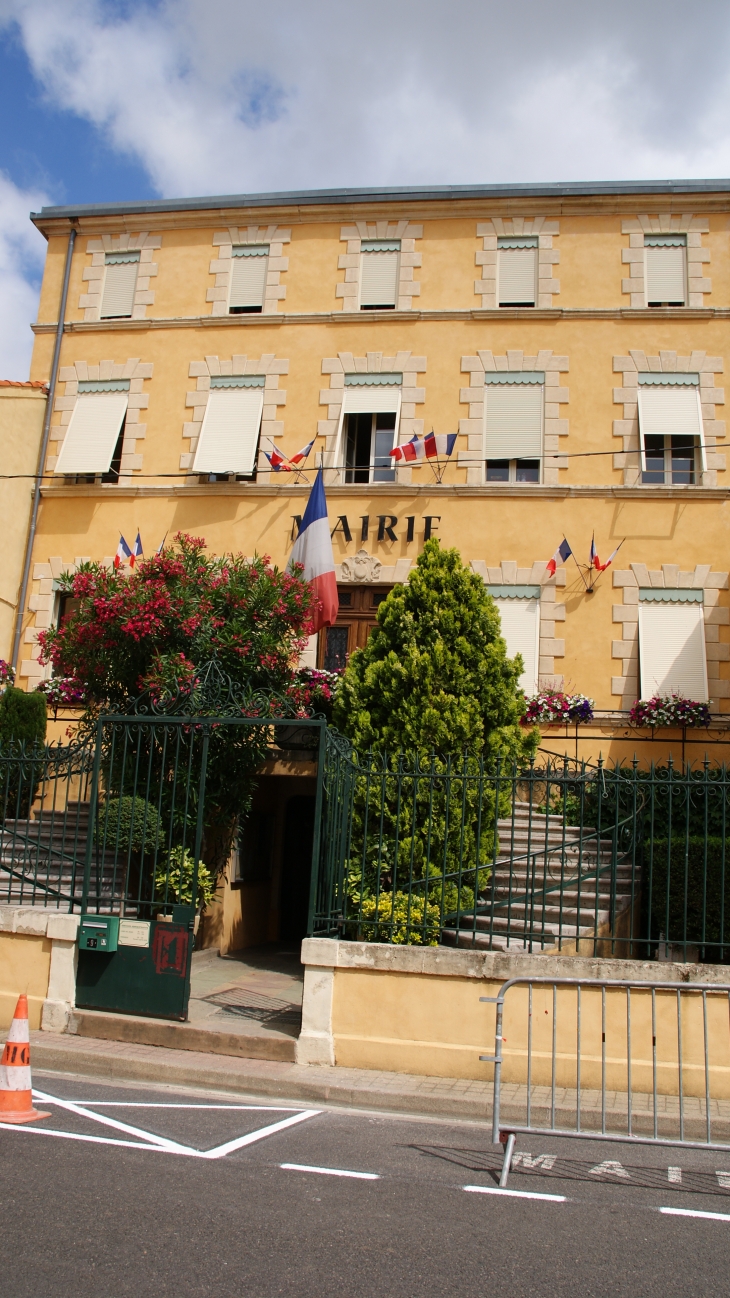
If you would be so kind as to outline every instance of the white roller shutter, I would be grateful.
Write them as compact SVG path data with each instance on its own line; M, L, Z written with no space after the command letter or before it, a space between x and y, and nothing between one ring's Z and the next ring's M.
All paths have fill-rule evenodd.
M234 255L232 259L231 288L229 304L230 308L239 307L254 307L263 305L268 259L267 253L257 254L248 255Z
M494 601L499 611L502 625L502 634L506 642L509 658L519 652L523 658L524 670L519 680L519 687L529 696L537 691L539 650L540 603L538 599L506 599L496 598Z
M537 252L533 247L524 249L500 249L498 255L499 291L499 304L511 303L534 305L536 298L536 274Z
M133 308L139 262L136 260L106 265L101 310L101 318L116 318L131 317Z
M639 415L642 434L674 435L678 434L702 438L702 421L698 387L653 387L639 387L638 392Z
M106 473L110 468L112 457L127 408L128 395L125 391L104 393L89 393L78 396L55 469L55 473Z
M703 606L696 603L652 603L639 603L639 637L641 696L645 700L657 694L668 695L675 693L696 701L707 701L708 695L703 615Z
M345 389L343 410L345 414L356 413L368 413L399 412L401 397L401 388L397 386L387 387L364 386Z
M193 465L193 472L251 474L254 468L263 404L263 388L226 388L210 390Z
M485 388L486 420L485 458L539 458L542 453L542 418L544 390L542 384L524 384L514 385L486 384Z
M361 291L360 300L361 306L396 306L397 299L399 253L394 251L370 251L361 253Z
M647 287L647 303L685 303L685 247L665 246L645 248Z

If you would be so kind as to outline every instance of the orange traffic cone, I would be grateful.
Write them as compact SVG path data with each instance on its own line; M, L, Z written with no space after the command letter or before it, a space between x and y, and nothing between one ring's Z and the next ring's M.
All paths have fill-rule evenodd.
M24 1123L51 1116L50 1113L34 1110L32 1102L28 1011L27 995L21 994L18 999L8 1037L0 1063L0 1123Z

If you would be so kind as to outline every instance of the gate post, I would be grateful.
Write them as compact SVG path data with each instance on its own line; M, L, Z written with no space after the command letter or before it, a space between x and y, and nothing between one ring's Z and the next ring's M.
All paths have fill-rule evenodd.
M88 908L88 899L95 828L102 746L103 719L99 718L97 722L94 758L91 787L90 804L81 901L81 912L85 913ZM75 900L72 893L71 904L71 911L73 911Z
M313 842L307 929L307 937L313 937L314 919L319 873L321 833L321 825L323 802L324 771L326 756L326 750L327 728L326 723L321 723L319 727L318 760Z

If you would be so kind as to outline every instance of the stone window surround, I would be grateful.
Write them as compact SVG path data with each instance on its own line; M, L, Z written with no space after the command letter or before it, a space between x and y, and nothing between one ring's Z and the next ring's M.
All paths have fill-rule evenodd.
M79 297L79 309L84 309L84 321L100 321L106 253L114 253L139 250L140 257L131 319L146 319L147 306L154 304L155 294L150 288L150 278L158 274L158 265L152 261L153 251L161 247L162 235L141 232L136 235L124 233L117 235L104 235L99 238L87 240L86 252L91 255L91 264L84 268L83 279L87 284L86 291Z
M622 279L622 293L630 295L630 308L648 309L646 300L644 235L685 233L687 237L687 306L692 307L704 307L704 294L710 294L713 282L703 274L703 265L710 262L710 250L702 245L702 233L709 233L709 222L707 218L687 214L676 216L664 213L653 217L645 213L622 221L622 233L629 236L629 246L622 249L622 263L630 266L629 277Z
M553 297L560 293L560 281L554 278L552 267L560 262L560 252L553 247L553 237L559 235L559 222L540 216L529 218L494 218L477 224L477 236L483 239L482 249L476 252L475 263L482 268L481 278L474 281L474 292L481 297L481 309L495 309L499 308L497 285L498 237L538 236L538 279L536 307L549 308L553 306ZM526 312L532 308L525 307Z
M399 239L401 243L399 259L399 277L396 310L412 310L412 298L421 294L421 284L413 280L413 269L422 266L422 254L416 251L416 241L423 238L423 224L412 224L406 218L397 221L379 220L372 222L363 220L341 227L340 240L347 243L347 251L338 257L338 269L346 271L344 281L336 285L336 297L342 300L342 312L359 313L360 270L361 264L361 244L363 240L380 239Z
M543 454L556 453L553 462L543 461L541 480L543 485L558 485L560 469L568 468L567 457L559 455L561 438L569 435L569 420L560 416L560 406L569 403L569 389L561 385L559 375L569 370L569 357L554 354L552 350L544 349L533 355L526 355L520 350L511 350L501 357L487 350L479 351L476 356L461 356L461 373L471 373L470 387L460 389L460 403L469 405L469 417L459 419L459 433L467 437L467 451L458 451L458 461L466 467L467 485L481 485L485 482L484 451L485 425L485 373L503 372L542 371L545 375L545 398L543 422Z
M426 358L413 355L411 351L400 351L393 356L374 351L362 356L355 356L351 353L341 352L335 357L325 358L322 362L322 373L330 375L330 388L320 390L319 404L328 406L327 418L318 421L317 434L325 438L324 467L333 470L336 463L345 385L345 375L349 373L402 373L401 403L399 426L399 445L423 433L424 421L415 417L417 405L425 403L425 388L416 386L419 374L426 372ZM413 468L409 465L396 467L396 483L411 484ZM344 471L337 470L329 474L329 485L344 481Z
M564 676L555 674L555 658L565 658L565 640L555 638L555 622L565 622L566 614L565 604L556 602L557 588L564 588L567 583L567 575L564 568L558 568L553 576L546 577L547 560L537 561L529 568L520 568L515 561L502 560L499 566L490 566L483 560L470 560L470 568L489 586L540 586L540 621L538 679L538 689L562 689Z
M58 556L49 557L48 562L36 562L33 566L31 592L28 601L28 610L33 616L24 630L23 643L30 646L30 658L21 659L18 676L28 680L30 691L43 680L52 677L52 664L42 666L39 661L40 649L37 643L38 632L49 628L52 624L56 597L54 583L66 572L74 572L84 563L91 562L91 555L80 555L71 560ZM102 562L105 567L113 568L114 556L105 556Z
M229 312L229 303L232 263L232 248L236 246L269 244L269 250L262 314L273 314L279 311L279 303L286 298L286 287L281 284L281 274L289 269L289 259L283 255L283 244L291 242L291 230L276 225L262 226L251 225L247 227L233 227L214 233L213 244L217 249L217 257L211 260L209 270L211 275L215 275L215 285L207 290L206 301L211 303L211 316L227 316Z
M191 361L189 365L189 377L197 380L195 391L187 391L185 404L192 412L190 420L183 425L183 437L190 439L190 450L180 455L180 469L187 470L191 468L208 399L211 378L253 375L265 375L265 381L256 480L260 483L270 481L269 465L261 444L265 439L272 442L283 436L284 424L278 418L278 409L286 404L287 390L279 388L279 377L289 373L289 360L272 353L256 358L236 353L228 361L209 354L201 361Z
M623 660L621 674L611 678L611 694L620 696L622 709L629 709L639 696L639 659L638 614L640 588L702 589L704 593L705 644L710 704L717 712L720 698L730 698L730 680L720 680L720 663L730 661L730 643L720 643L719 627L730 624L730 608L719 605L720 590L728 590L728 572L711 572L711 564L697 564L693 570L683 572L677 564L662 564L661 570L649 570L644 563L631 563L629 569L613 571L613 589L623 589L623 604L613 606L612 622L622 624L622 638L612 642L612 658Z
M143 363L137 358L129 358L123 365L108 359L93 365L81 360L70 366L61 366L58 381L65 384L65 394L55 396L54 410L61 413L60 423L50 426L49 453L46 460L46 472L50 473L55 470L62 443L77 399L79 382L128 379L130 384L118 486L127 485L135 472L140 472L143 466L143 455L137 452L137 442L146 437L146 424L139 422L140 412L149 406L149 393L144 391L144 382L153 377L153 363Z
M658 356L650 356L640 349L629 349L629 356L613 356L613 372L623 372L623 387L613 389L613 404L623 404L623 419L613 420L613 435L623 439L623 450L613 455L614 468L624 470L624 485L641 486L641 476L638 412L638 373L699 373L706 469L703 474L702 486L717 487L717 471L726 468L726 456L715 449L718 438L725 437L725 421L716 419L715 406L725 402L724 389L716 386L715 375L724 371L723 358L708 356L704 351L694 351L688 357L669 350L660 352Z

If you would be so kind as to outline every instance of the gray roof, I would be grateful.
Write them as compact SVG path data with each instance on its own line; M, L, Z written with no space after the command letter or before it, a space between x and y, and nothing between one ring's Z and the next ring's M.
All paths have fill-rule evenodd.
M579 182L536 184L414 186L402 188L360 188L290 191L134 202L42 207L41 213L31 213L31 219L38 221L115 215L240 208L381 203L403 201L409 202L466 199L472 200L540 197L561 198L641 194L662 194L669 195L730 192L730 179L711 180L691 179L617 182Z

